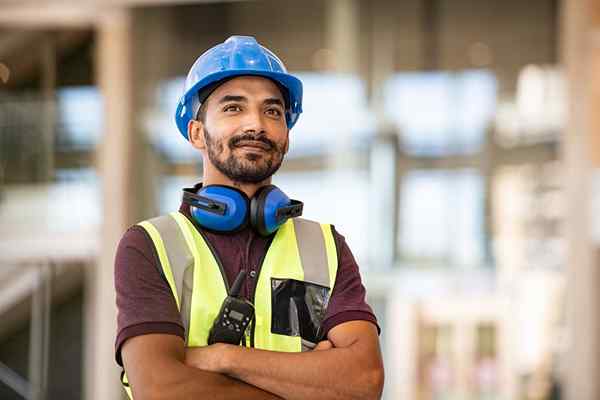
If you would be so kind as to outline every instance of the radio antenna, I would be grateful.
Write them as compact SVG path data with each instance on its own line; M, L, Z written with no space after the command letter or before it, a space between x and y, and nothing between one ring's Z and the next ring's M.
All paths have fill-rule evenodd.
M242 284L245 277L246 272L245 270L241 270L235 280L230 290L230 291L229 295L233 297L238 297L241 287Z

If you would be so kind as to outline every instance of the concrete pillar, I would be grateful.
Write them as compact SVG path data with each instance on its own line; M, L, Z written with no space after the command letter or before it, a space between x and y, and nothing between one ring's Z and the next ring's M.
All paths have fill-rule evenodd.
M454 389L458 398L468 398L473 389L473 377L477 336L477 327L474 320L469 320L457 318L452 325L453 330L452 335L452 350L454 373Z
M418 399L418 387L419 373L418 369L419 347L419 308L417 303L407 298L402 298L401 294L396 291L389 298L386 306L385 321L387 328L383 331L381 340L385 340L385 347L389 350L384 353L385 372L384 399L400 399L413 400Z
M333 51L334 57L334 66L335 72L344 73L358 73L359 67L359 54L360 32L358 31L359 21L359 2L356 0L331 0L327 2L326 37L326 43L328 48Z
M563 2L562 17L562 56L567 78L569 101L568 123L564 133L562 150L565 166L565 180L567 200L566 215L566 232L568 244L567 271L568 276L567 313L568 340L563 373L566 382L565 399L570 400L595 400L600 398L600 292L598 288L600 281L600 236L593 233L599 231L600 217L598 208L600 181L600 81L600 3L593 0L572 0Z
M397 136L393 132L386 131L379 133L371 145L370 158L370 166L369 212L372 216L369 220L369 251L369 265L372 270L387 271L393 267L395 261L398 220L398 188L399 184L397 167L399 163L398 158L399 149Z
M134 141L134 95L132 30L133 20L131 11L124 9L112 9L99 16L97 28L97 62L98 80L104 103L104 125L102 145L99 154L99 168L102 179L103 207L103 223L99 256L96 267L91 270L88 278L86 292L85 361L84 392L86 400L116 400L122 398L123 392L119 383L119 371L114 360L114 341L116 330L116 312L113 276L114 255L118 241L129 224L134 222L134 201L135 195L130 189L132 182L133 171L136 149Z
M373 111L377 116L379 123L383 122L385 118L384 113L384 103L383 88L385 81L391 77L395 69L395 60L397 33L397 22L398 15L395 3L382 1L377 1L370 4L371 10L371 18L370 25L371 29L370 58L372 60L369 64L370 72L370 100Z
M157 10L145 8L122 8L116 6L105 9L97 18L97 63L98 83L103 99L104 128L101 147L98 156L99 172L102 178L103 208L103 223L97 267L90 271L87 282L86 298L85 357L85 400L113 400L121 398L124 394L119 382L120 371L115 363L113 350L116 333L116 313L113 275L115 254L119 240L127 228L138 221L157 215L158 181L161 171L160 164L146 134L148 114L153 105L156 86L162 76L166 75L169 59L165 43L176 39L171 31L165 28L171 21ZM173 125L173 135L177 134Z
M369 56L372 61L369 66L369 92L370 108L376 117L376 137L371 146L370 165L370 202L372 215L370 228L370 255L369 260L374 269L383 270L391 268L395 264L396 245L398 229L399 191L400 164L399 159L399 139L395 127L387 118L384 111L384 84L394 73L394 58L396 46L396 8L394 2L377 1L369 4L371 9L369 25L371 30L371 40L369 44Z
M358 29L359 23L359 0L331 0L326 3L326 18L325 22L326 30L326 47L332 52L333 58L330 72L342 75L357 75L359 71L359 48L360 38ZM329 155L328 163L331 170L338 171L344 168L350 168L356 165L357 159L351 148L352 141L351 132L337 130L334 147L335 151Z

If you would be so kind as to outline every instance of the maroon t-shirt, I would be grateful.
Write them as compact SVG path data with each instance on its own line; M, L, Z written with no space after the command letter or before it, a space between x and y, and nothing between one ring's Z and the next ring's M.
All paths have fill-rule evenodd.
M117 364L122 365L120 350L123 343L129 338L140 335L154 333L174 334L184 338L184 329L176 303L168 284L159 272L160 264L152 241L144 229L136 225L127 230L119 243L115 260L115 272L116 302L118 311L117 322L117 334L115 346ZM274 235L263 237L248 227L236 233L230 234L221 234L209 231L198 226L190 214L188 205L182 204L180 210L209 241L223 265L229 284L232 284L239 271L243 269L249 273L240 294L249 299L254 291L261 263ZM361 281L358 266L343 236L333 229L334 237L338 254L338 269L334 289L331 295L323 324L324 336L333 327L344 322L355 320L365 320L374 323L379 329L375 315L365 300L366 291Z

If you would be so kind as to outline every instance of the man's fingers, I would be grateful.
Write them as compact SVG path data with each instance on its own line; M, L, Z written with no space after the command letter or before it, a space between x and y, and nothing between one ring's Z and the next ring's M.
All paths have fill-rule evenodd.
M332 348L333 348L333 344L328 340L324 340L324 341L319 342L315 348L313 349L314 351L321 350L328 350Z

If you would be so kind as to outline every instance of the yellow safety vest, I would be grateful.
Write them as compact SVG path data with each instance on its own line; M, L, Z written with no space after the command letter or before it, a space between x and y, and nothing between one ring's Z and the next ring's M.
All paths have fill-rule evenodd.
M255 318L246 333L246 344L256 348L274 351L297 352L310 350L316 344L315 335L306 335L302 332L312 332L320 328L335 281L338 265L337 252L331 226L300 218L295 218L287 221L278 229L269 247L259 271L254 297ZM223 269L210 244L194 226L186 216L179 212L173 213L138 223L147 231L152 240L159 258L162 275L166 278L180 312L185 331L186 346L206 346L210 330L227 295L227 280ZM301 286L306 293L302 298L281 298L282 289L286 282ZM132 395L125 373L122 373L122 383L131 399ZM285 329L281 327L280 319L285 320Z

